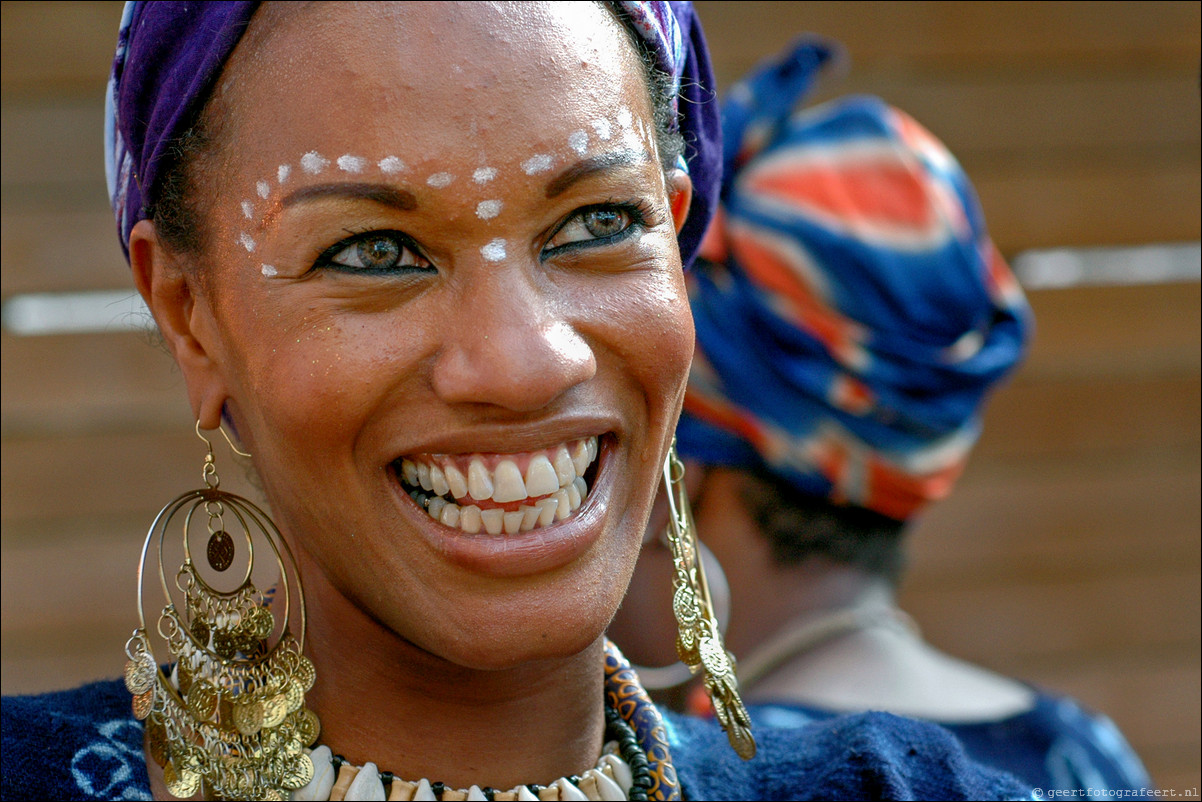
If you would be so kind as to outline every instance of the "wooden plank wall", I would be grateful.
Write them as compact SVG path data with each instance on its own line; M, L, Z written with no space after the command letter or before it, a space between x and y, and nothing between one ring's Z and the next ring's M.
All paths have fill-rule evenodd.
M1163 788L1197 788L1200 783L1200 522L1200 285L1189 283L1031 291L1039 328L1029 362L989 406L984 437L954 497L933 509L912 534L912 564L903 599L935 643L963 657L1076 696L1115 718ZM822 82L815 99L853 92L878 93L914 115L950 145L976 183L995 239L1008 257L1030 248L1197 241L1200 235L1199 80L1199 3L705 2L698 2L723 87L803 31L841 40L851 56L847 70ZM123 642L136 622L133 572L144 531L161 504L198 482L202 449L194 437L178 373L150 335L122 332L23 338L0 334L2 381L2 672L3 693L52 689L121 670ZM102 93L121 3L2 3L2 158L0 248L3 293L129 288L105 198L100 132ZM254 493L228 459L222 485Z

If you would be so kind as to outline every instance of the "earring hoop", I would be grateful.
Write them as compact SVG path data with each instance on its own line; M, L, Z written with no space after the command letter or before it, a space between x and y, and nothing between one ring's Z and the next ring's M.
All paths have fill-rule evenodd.
M739 695L734 656L724 647L704 566L699 556L698 540L684 483L684 465L677 456L674 438L664 463L664 475L670 514L667 536L674 563L673 588L673 611L678 623L677 651L681 660L693 674L701 673L716 716L736 753L746 761L756 754L756 743L750 729L750 718Z

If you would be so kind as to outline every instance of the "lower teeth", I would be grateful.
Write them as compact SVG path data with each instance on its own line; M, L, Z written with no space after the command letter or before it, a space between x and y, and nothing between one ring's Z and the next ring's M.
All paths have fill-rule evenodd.
M431 496L421 490L409 489L409 496L434 519L447 526L472 534L483 531L489 534L513 534L530 530L564 520L581 507L587 498L588 489L584 479L578 477L560 490L531 504L523 504L517 510L509 511L498 508L482 509L476 505L460 505L441 496Z

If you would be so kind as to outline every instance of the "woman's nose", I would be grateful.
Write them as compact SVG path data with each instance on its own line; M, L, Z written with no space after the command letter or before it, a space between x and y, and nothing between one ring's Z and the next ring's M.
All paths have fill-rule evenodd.
M433 371L434 391L446 403L469 403L488 404L520 412L531 412L545 407L569 389L594 377L597 363L591 347L563 311L567 306L552 283L544 286L528 272L515 266L490 272L488 278L477 280L461 297L456 309L447 315L444 337Z

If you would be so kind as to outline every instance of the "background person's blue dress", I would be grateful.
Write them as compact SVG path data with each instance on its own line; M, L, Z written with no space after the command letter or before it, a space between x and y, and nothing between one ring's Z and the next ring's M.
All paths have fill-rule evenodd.
M1037 691L1036 703L1029 711L994 721L952 723L936 722L956 736L972 759L1007 771L1041 790L1094 791L1124 790L1143 793L1128 798L1152 798L1153 785L1142 763L1116 726L1107 717L1087 711L1071 699ZM753 723L777 727L797 727L835 718L840 713L796 704L762 704L748 706Z

